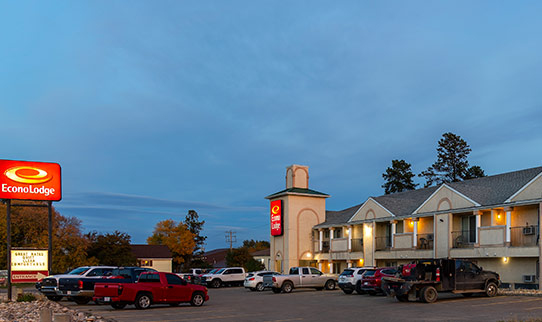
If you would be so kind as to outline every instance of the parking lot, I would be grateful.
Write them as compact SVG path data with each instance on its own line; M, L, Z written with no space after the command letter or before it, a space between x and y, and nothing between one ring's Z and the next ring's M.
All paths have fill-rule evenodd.
M523 320L542 316L542 297L499 296L494 298L480 297L465 298L460 295L443 295L435 304L426 304L418 302L401 303L394 299L382 296L354 295L346 295L340 290L330 291L296 290L289 294L274 294L270 291L260 292L251 292L239 287L233 288L209 289L210 300L201 307L192 307L188 304L177 307L171 307L164 305L156 305L147 310L136 310L133 305L121 310L115 310L107 305L89 305L79 306L72 302L61 301L61 303L71 307L76 305L77 309L121 321L272 321L276 322L283 321L494 321Z

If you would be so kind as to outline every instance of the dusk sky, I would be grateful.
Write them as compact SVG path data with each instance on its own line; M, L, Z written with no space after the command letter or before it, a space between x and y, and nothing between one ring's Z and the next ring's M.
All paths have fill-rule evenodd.
M286 167L294 163L310 166L310 188L330 194L327 210L342 210L384 193L382 174L394 159L405 159L417 174L435 162L437 142L444 132L454 132L471 145L470 165L480 165L488 175L541 166L542 154L542 1L525 1L130 1L4 1L0 3L0 131L1 159L57 162L62 166L63 200L53 205L62 215L81 219L83 231L127 232L135 243L145 243L157 222L167 219L182 220L191 208L205 220L206 250L227 247L224 231L235 230L239 246L244 239L269 239L268 195L284 189Z

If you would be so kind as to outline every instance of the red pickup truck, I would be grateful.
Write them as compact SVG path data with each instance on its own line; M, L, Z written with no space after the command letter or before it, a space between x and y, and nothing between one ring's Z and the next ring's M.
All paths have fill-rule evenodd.
M172 306L176 306L184 302L188 302L194 306L201 306L204 302L209 300L206 287L190 284L175 274L159 272L152 272L150 273L142 273L136 283L96 283L94 289L94 295L93 300L98 303L110 303L113 308L117 309L121 309L130 304L135 304L137 309L145 309L149 308L151 304L169 304Z

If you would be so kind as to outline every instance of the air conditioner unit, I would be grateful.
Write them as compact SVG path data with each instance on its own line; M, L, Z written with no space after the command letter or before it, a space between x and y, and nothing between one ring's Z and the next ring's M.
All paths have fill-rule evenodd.
M536 281L536 276L534 275L523 275L523 282L526 283L532 283Z
M528 227L524 227L523 230L523 234L526 235L534 235L535 233L535 231L534 226L530 226Z

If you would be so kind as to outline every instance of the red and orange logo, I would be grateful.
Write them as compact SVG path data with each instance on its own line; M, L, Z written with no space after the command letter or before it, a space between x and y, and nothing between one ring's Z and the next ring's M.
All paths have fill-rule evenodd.
M29 184L38 184L47 182L51 180L52 176L46 171L42 169L36 167L24 166L17 166L6 170L4 173L6 177L7 177L13 181L20 183Z

